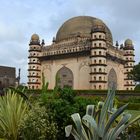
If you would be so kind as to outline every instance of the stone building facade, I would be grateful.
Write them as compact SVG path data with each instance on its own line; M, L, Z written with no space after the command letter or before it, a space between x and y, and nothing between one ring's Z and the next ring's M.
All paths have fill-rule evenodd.
M56 35L53 39L51 45L46 45L43 39L40 43L40 39L37 34L33 34L30 41L29 46L29 51L28 85L29 89L37 89L41 88L42 81L41 78L43 72L47 83L49 81L49 89L53 89L57 83L60 87L70 86L74 89L81 90L94 89L96 90L101 89L101 90L110 88L113 84L119 90L134 90L135 84L132 78L127 75L133 69L134 63L134 48L132 40L126 39L123 44L119 45L117 42L113 46L113 40L111 32L109 28L105 24L102 20L93 17L85 16L79 16L70 19L63 24L58 31Z
M12 67L2 66L0 66L0 89L7 88L5 87L15 86L16 78L16 69Z

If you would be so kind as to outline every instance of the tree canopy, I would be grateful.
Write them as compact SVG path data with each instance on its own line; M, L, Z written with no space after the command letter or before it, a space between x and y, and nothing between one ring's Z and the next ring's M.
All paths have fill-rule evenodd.
M140 82L140 62L136 65L135 65L131 73L131 74L133 77L133 78L136 82Z

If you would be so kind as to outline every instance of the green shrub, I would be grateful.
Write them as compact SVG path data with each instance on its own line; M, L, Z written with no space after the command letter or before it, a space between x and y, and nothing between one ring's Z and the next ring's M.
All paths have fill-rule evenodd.
M129 103L127 109L130 110L140 110L140 103ZM119 102L118 104L118 108L119 107L125 104L124 102Z
M106 99L105 102L99 102L98 105L89 105L87 106L86 115L85 115L81 118L78 112L71 115L71 117L74 123L74 125L69 125L66 127L65 128L66 136L69 137L71 133L74 136L75 140L115 140L119 138L120 140L120 134L125 131L126 128L131 125L135 122L140 119L140 115L134 119L132 120L130 120L132 115L124 111L127 107L128 104L123 105L123 106L118 109L115 107L114 106L113 101L114 103L115 91L114 90L110 91L109 91Z
M45 139L50 140L56 140L57 129L57 125L50 119L49 118L48 113L47 115L45 107L40 107L39 105L35 105L29 112L25 117L21 125L20 126L20 136L21 136L20 138L24 140L47 140Z
M134 90L139 91L140 91L140 84L136 85L136 86Z
M15 93L10 90L9 89L6 95L2 97L1 95L0 100L0 137L9 140L17 140L19 136L18 130L19 132L19 126L24 118L25 115L28 110L28 105L26 101L19 95Z

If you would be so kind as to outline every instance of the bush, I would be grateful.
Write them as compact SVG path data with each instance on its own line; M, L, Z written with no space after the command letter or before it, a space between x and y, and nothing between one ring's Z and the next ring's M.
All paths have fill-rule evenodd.
M129 103L127 109L130 110L140 110L140 103ZM118 105L118 107L120 107L126 103L122 102L119 102Z
M139 91L140 91L140 84L136 85L136 86L134 90Z
M87 98L80 96L76 96L75 91L74 91L70 88L59 89L58 87L58 89L51 93L42 94L44 95L40 97L43 98L39 101L41 101L41 105L45 106L47 110L49 116L53 116L53 120L57 123L58 129L57 139L60 140L66 140L64 130L65 126L71 123L71 119L70 118L71 114L78 112L80 112L80 113L82 116L85 112L86 105L95 103L96 104L98 100L98 98L93 98L87 97Z
M19 95L14 92L13 92L10 90L9 89L5 95L6 96L1 96L0 99L0 138L3 138L7 140L17 140L19 136L18 130L19 132L19 126L24 118L25 115L28 110L28 105L26 101Z
M38 105L34 105L36 106L32 108L26 116L23 121L20 127L20 136L21 136L20 138L24 140L47 140L45 139L50 140L56 140L57 129L57 125L50 119L49 118L48 114L46 113L46 109L43 107L39 107Z

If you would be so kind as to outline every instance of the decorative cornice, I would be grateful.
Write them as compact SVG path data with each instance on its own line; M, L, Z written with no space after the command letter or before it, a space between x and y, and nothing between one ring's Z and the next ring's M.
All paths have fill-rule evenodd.
M90 56L90 50L85 50L77 52L72 52L61 54L56 54L54 55L42 56L38 58L42 61L45 60L46 61L47 60L51 60L62 59L66 58L77 57L75 58L82 56Z
M42 84L39 82L28 82L28 84Z
M106 42L106 39L100 38L91 38L91 41L102 41Z
M30 48L29 52L41 52L41 50L36 49L32 49L32 51Z
M135 86L135 84L126 84L123 86Z
M28 58L39 58L39 56L28 56Z
M127 62L135 62L135 60L124 60Z
M133 66L124 66L124 68L133 68Z
M90 58L95 57L102 57L106 58L106 56L104 55L91 55Z
M135 50L133 46L126 46L122 49L127 50Z
M91 83L107 83L107 81L91 81L93 80L89 81Z
M133 54L124 54L124 56L136 56Z
M29 46L33 45L37 45L41 46L40 43L41 42L35 42L33 41L29 43Z
M28 75L29 78L41 78L41 76L33 75Z
M98 63L94 64L90 64L90 66L107 66L107 64L103 64Z
M107 50L107 48L103 47L94 47L96 46L90 48L91 50L94 49L92 50L96 49L100 49Z
M126 63L126 61L122 59L115 56L113 56L107 53L106 57L108 58L106 59L109 59L113 61L115 61L119 63L124 64Z
M30 62L27 64L31 65L29 64L41 65L41 63L37 62Z
M42 71L39 69L28 69L28 71Z
M97 75L95 74L100 75L106 75L108 73L104 72L92 72L88 74L93 75Z

